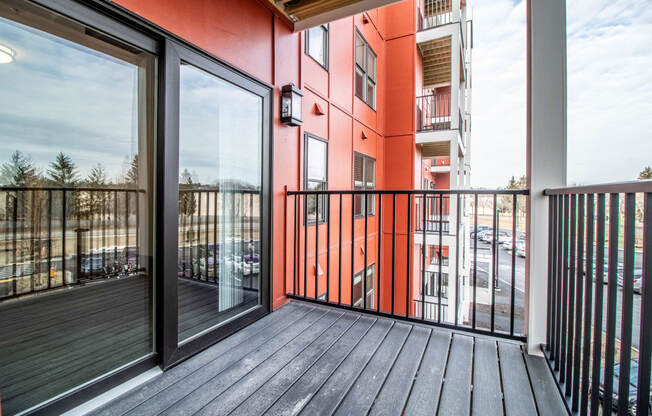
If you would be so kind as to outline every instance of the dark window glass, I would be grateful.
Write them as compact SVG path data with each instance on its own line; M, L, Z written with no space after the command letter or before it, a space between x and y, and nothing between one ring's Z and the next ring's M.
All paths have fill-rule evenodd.
M359 153L354 153L354 168L353 177L354 181L353 185L355 190L371 190L375 189L376 179L376 174L375 167L376 163L375 159ZM361 195L355 195L354 202L354 212L356 216L363 216L365 213L364 201L367 200L368 205L367 214L370 215L375 215L375 195L369 195L365 198Z
M314 191L328 189L328 168L328 145L326 141L311 135L306 134L305 144L306 148L305 167L305 176L304 189ZM327 217L327 195L308 195L306 198L307 208L306 206L308 223L316 223L317 206L318 204L319 222L324 222Z
M366 275L366 304L367 308L374 308L375 293L374 289L375 285L375 264L367 266ZM363 307L363 300L362 296L363 290L363 283L362 278L364 273L361 271L354 275L353 300L354 307Z
M153 158L156 57L88 27L22 1L0 1L0 45L12 51L12 59L0 64L0 347L0 394L2 414L16 414L153 353L152 299Z
M327 69L328 67L328 57L329 35L329 25L321 25L316 27L306 30L306 53L318 62L322 66Z
M376 108L376 83L377 57L369 45L356 30L355 37L355 95L374 109Z

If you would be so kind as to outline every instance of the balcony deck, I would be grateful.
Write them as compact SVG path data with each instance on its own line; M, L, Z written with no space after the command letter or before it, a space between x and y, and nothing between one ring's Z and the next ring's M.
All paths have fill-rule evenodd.
M544 358L525 355L520 344L477 335L473 336L337 308L292 301L287 305L95 411L95 415L187 415L330 414L355 415L359 414L458 415L471 414L494 415L565 414L566 410Z

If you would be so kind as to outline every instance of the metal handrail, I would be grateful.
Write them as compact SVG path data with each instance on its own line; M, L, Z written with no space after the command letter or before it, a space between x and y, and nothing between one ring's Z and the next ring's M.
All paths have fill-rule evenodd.
M548 188L543 191L543 194L547 196L556 195L567 195L585 193L629 193L652 192L652 180L640 180L636 181L632 181L608 183L554 188Z

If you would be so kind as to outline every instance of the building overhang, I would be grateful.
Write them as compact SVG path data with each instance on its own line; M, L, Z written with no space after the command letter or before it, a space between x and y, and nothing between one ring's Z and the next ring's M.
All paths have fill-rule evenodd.
M350 16L387 5L400 0L263 0L263 4L270 9L278 16L295 32Z

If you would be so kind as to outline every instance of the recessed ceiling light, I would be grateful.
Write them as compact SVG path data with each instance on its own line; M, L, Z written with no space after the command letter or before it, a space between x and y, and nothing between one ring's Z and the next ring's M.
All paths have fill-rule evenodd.
M14 60L15 56L15 51L9 47L2 44L0 44L0 64L6 63L10 63Z

